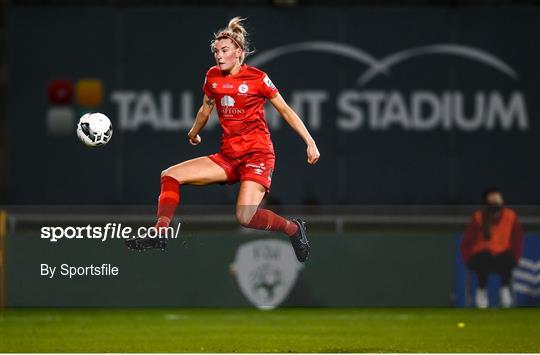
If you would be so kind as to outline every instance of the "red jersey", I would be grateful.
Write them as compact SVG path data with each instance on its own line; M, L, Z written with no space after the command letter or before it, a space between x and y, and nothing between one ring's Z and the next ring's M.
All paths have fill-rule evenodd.
M256 68L243 64L239 72L233 75L224 76L217 66L211 67L207 72L203 89L206 96L215 100L215 104L222 129L221 153L233 158L238 158L253 152L262 152L274 154L273 145L270 138L270 133L264 115L264 104L266 100L275 96L279 92L266 73Z

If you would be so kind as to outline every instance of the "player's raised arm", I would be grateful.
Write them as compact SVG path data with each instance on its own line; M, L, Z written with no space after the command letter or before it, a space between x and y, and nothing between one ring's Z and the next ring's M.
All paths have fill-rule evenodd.
M271 103L290 126L297 132L307 145L307 162L310 164L314 164L320 159L320 154L318 149L314 140L307 129L302 121L296 113L285 101L278 92L275 96L270 99Z
M205 95L201 106L197 113L195 121L192 127L188 133L188 138L191 145L197 145L201 143L201 138L198 133L203 129L207 122L215 105L214 99L210 98L206 95Z

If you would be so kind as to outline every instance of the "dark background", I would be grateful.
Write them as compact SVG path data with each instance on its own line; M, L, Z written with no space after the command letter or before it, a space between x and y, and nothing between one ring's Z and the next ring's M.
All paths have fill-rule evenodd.
M418 56L391 67L389 75L379 75L361 86L355 80L368 69L366 65L335 54L307 51L288 54L262 66L291 105L295 91L326 91L329 99L323 104L320 129L309 127L323 156L314 168L305 164L305 146L284 121L273 133L277 162L271 197L283 204L469 204L478 202L484 187L497 184L513 204L537 204L540 200L540 126L538 122L540 43L540 10L530 2L475 2L473 6L462 6L470 2L414 2L415 6L403 7L391 2L342 3L328 7L325 2L212 2L210 6L194 6L195 2L163 2L149 8L145 2L55 2L53 7L46 2L11 2L4 6L7 92L3 116L2 159L3 202L10 204L152 204L158 196L160 170L178 162L217 151L220 134L218 127L203 131L203 144L195 149L185 141L186 129L163 131L144 125L134 131L120 128L117 106L111 100L112 91L150 92L156 101L163 90L172 93L173 116L180 117L180 93L190 94L194 114L202 98L201 83L213 60L208 46L213 34L235 15L248 16L247 26L257 54L281 46L306 41L328 41L352 46L380 59L394 52L435 44L454 44L479 49L499 59L516 71L514 79L494 68L468 58L443 54ZM465 117L473 116L475 93L500 93L506 105L513 92L523 93L529 128L504 130L498 125L492 130L483 127L473 131L435 129L426 131L406 129L397 124L384 131L365 126L350 132L340 131L335 124L340 114L336 108L337 95L348 90L398 92L407 100L412 91L429 91L440 97L444 92L461 92L465 101ZM116 129L109 145L94 150L84 147L73 134L56 135L47 130L47 112L52 106L46 92L50 81L63 78L76 82L85 78L99 78L105 87L103 104L96 109L108 115ZM235 198L235 187L183 188L183 201L188 204L231 203ZM311 119L306 106L296 107L302 118ZM73 104L67 106L78 116L86 109Z
M132 221L146 226L153 222L160 170L181 161L217 151L221 132L214 119L203 133L203 145L193 149L185 138L188 126L170 130L145 124L135 130L123 128L113 95L121 91L152 98L158 103L163 92L172 96L172 116L192 119L202 98L201 86L207 69L214 63L208 47L213 34L235 15L245 15L256 53L248 62L273 49L302 42L325 41L366 54L379 61L393 54L439 44L458 46L503 62L514 71L511 75L470 57L445 53L419 55L400 62L362 85L356 81L370 67L360 61L327 52L298 50L261 65L308 125L323 155L317 166L306 165L304 144L283 121L278 129L268 113L278 159L271 194L274 211L287 216L307 215L314 252L283 306L464 306L470 285L458 252L460 234L486 186L499 185L510 205L516 207L527 233L526 257L535 260L540 194L540 126L538 122L540 91L540 9L534 1L310 1L278 0L270 1L112 1L4 1L0 37L0 205L7 206L5 250L7 290L1 302L11 307L72 306L248 306L229 270L238 246L255 238L278 237L274 234L247 234L237 227L232 206L215 206L234 203L236 186L182 187L182 203L176 216L183 222L182 240L170 244L167 254L132 254L117 240L106 243L82 241L54 244L38 238L41 226ZM464 98L464 116L469 120L476 114L475 101L478 93L488 96L500 95L506 108L509 98L517 94L524 99L527 128L487 128L485 122L473 130L435 128L422 130L395 124L384 130L366 124L368 107L363 103L364 125L350 132L337 128L342 113L335 102L346 93L360 94L368 92L403 97L410 122L419 119L411 114L409 97L422 92L440 99L449 93ZM73 101L61 106L51 102L47 94L50 83L57 80L99 79L104 85L104 100L98 107L81 107ZM114 260L124 271L117 279L49 280L37 273L41 263L107 263ZM75 121L86 111L102 111L110 117L115 129L111 143L95 150L84 147L75 136ZM298 95L312 92L328 95L321 107L320 126L313 125L314 116L306 104L297 105ZM73 113L71 125L64 134L50 130L49 113L59 108ZM291 206L321 203L326 206Z

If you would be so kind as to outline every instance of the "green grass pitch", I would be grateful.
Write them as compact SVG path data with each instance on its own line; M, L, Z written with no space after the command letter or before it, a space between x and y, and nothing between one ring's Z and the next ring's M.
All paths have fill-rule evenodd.
M6 310L0 313L0 352L540 352L540 309L481 310L467 309L422 309L402 308L398 309L325 308L321 309L281 309L270 311L261 311L250 309L22 309Z

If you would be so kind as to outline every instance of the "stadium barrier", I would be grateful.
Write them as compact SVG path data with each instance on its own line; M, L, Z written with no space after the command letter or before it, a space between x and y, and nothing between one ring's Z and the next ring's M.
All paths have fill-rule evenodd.
M5 279L6 260L5 253L6 255L5 248L5 240L7 233L7 225L8 217L6 211L0 210L0 310L4 309L6 303L5 298L6 300L5 291L6 290Z
M182 207L179 211L182 224L179 238L170 242L167 252L135 253L126 249L122 240L115 239L103 241L89 239L52 241L40 238L41 227L50 226L102 226L113 222L127 226L150 225L154 220L154 206L118 207L37 206L33 207L11 206L8 220L10 237L7 241L7 279L10 285L7 291L7 307L247 307L255 305L265 308L280 306L451 306L455 304L453 284L454 270L454 235L463 228L473 207L433 206L416 207L382 206L342 206L336 207L276 206L271 208L289 216L298 216L307 219L313 250L309 260L303 267L296 264L287 240L280 235L262 231L252 231L239 227L235 219L233 206L198 206ZM51 266L71 265L110 264L120 269L118 277L50 277L39 272L43 264ZM539 219L532 214L526 214L527 228L539 228ZM535 207L522 208L521 211L535 211Z

